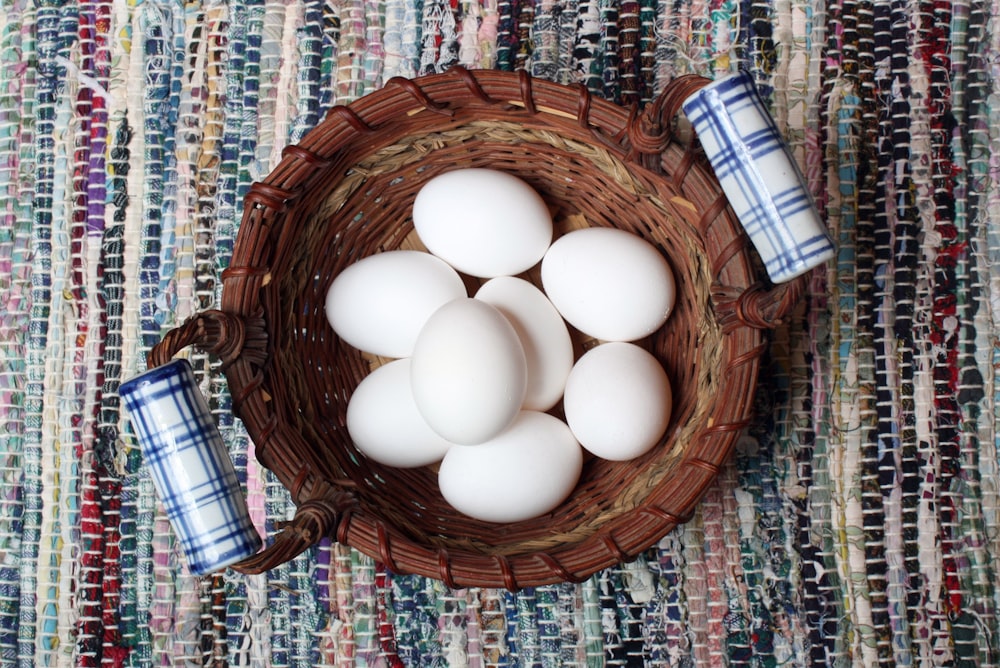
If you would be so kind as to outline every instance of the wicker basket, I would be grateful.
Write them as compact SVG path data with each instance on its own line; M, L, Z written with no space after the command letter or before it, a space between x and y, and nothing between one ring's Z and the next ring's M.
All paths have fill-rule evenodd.
M562 581L581 581L603 568L635 557L689 517L748 420L766 334L802 295L803 279L775 287L761 283L761 266L695 142L672 141L671 129L681 101L708 81L697 77L681 77L641 113L592 97L583 89L533 79L525 74L457 69L412 80L396 79L354 103L332 108L323 122L296 145L287 148L279 165L249 192L231 266L225 271L220 309L204 312L169 333L150 355L150 366L160 365L190 344L220 356L237 413L255 442L257 458L289 489L298 511L270 546L236 568L257 573L286 562L327 535L381 561L392 571L432 576L451 586L500 586L512 589ZM430 178L451 168L479 166L510 171L537 189L555 210L557 234L581 225L614 226L634 232L663 250L679 283L677 304L666 327L642 343L664 364L676 389L671 423L661 444L639 459L620 463L591 458L574 493L553 512L529 521L499 525L470 519L454 510L440 497L433 468L396 469L376 464L358 453L344 427L347 401L358 382L379 362L339 341L324 317L325 292L338 272L365 255L415 245L410 210L417 191Z

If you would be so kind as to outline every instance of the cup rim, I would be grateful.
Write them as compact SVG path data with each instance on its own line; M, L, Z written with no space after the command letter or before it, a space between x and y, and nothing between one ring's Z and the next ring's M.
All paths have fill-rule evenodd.
M750 84L752 88L757 91L750 73L745 70L738 70L729 73L724 76L714 79L701 88L700 91L706 91L724 88L733 87L737 85ZM698 94L697 91L692 97Z
M157 367L149 368L143 372L123 382L119 388L119 394L123 395L128 394L136 390L143 385L152 383L193 370L190 363L187 359L181 358L177 358Z
M213 560L204 560L196 563L187 552L186 546L182 545L188 569L193 575L200 576L208 575L220 572L242 561L259 553L264 546L264 542L256 527L251 526L252 532L247 532L248 541L241 546L242 549L232 549L220 558Z

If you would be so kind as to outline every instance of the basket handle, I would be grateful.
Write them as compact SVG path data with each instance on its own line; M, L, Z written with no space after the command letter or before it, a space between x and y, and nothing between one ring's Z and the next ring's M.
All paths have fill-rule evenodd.
M199 313L167 333L152 349L147 357L147 367L153 368L167 363L184 348L193 346L219 358L225 368L240 359L261 366L266 360L266 338L262 319L245 319L219 310L207 310ZM348 483L336 487L322 482L321 489L313 489L312 498L298 505L293 519L283 525L272 543L256 554L232 565L232 569L248 574L262 573L293 559L333 531L342 515L355 501ZM307 466L301 473L309 472Z
M256 554L232 565L233 569L245 574L261 574L279 566L293 559L317 543L321 538L331 535L347 508L355 503L353 495L345 488L322 497L311 499L297 506L295 514L291 521L279 526L280 531L272 543Z
M637 108L633 110L627 129L628 140L633 149L632 158L644 166L656 172L663 172L660 162L663 154L671 142L675 140L675 119L681 118L681 110L684 100L711 82L708 78L698 75L691 74L681 76L671 81L658 96L639 113Z
M147 367L152 368L165 364L183 349L190 346L195 346L220 359L224 368L241 358L259 366L266 360L266 337L264 333L262 320L255 319L245 320L232 314L213 309L201 312L170 331L151 350L147 356Z
M770 285L758 282L742 290L716 282L712 288L712 299L717 318L724 331L730 331L738 327L748 327L756 329L773 329L782 325L786 317L790 315L805 294L808 284L809 274L805 274L785 283Z
M727 332L741 326L759 329L773 329L780 326L806 293L810 272L784 283L757 282L743 290L716 282L712 290L713 303L720 323ZM657 98L640 113L634 114L629 126L629 139L635 152L636 161L655 171L662 171L662 155L671 141L678 141L676 123L685 100L713 80L694 73L678 77L669 83ZM687 160L704 159L704 155L695 157L696 141L692 130L688 139ZM683 180L689 169L682 168L674 176ZM715 219L715 212L706 218Z

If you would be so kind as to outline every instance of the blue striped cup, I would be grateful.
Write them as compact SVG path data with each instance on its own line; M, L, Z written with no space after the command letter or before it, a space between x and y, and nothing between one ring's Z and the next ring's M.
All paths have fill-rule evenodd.
M752 79L747 73L741 72L712 82L689 97L682 104L683 111L693 127L726 196L762 260L772 281L778 283L789 281L832 258L835 253L833 242L817 210L801 173L775 123L759 95Z
M190 571L197 575L212 573L252 555L260 549L262 542L252 523L238 477L207 403L199 390L191 367L187 360L180 359L152 369L123 383L120 388L120 395L128 411L156 490L185 554Z

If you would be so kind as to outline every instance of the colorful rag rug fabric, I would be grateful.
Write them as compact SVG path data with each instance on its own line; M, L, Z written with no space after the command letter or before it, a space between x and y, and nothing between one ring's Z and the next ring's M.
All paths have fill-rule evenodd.
M0 0L0 661L4 665L482 666L647 665L1000 665L998 386L994 371L1000 359L1000 2L993 0L282 0ZM472 68L524 69L627 105L648 103L674 77L691 71L714 77L741 68L751 71L804 172L839 248L836 259L813 274L807 299L773 338L758 390L756 419L694 517L632 563L608 569L583 582L522 590L450 589L433 579L396 575L366 556L328 541L266 575L193 578L187 571L120 406L116 389L144 366L144 355L166 330L219 300L220 280L237 236L244 193L331 107L378 89L388 78L441 71L456 63ZM253 519L266 536L293 511L287 492L256 461L215 362L197 351L190 356L246 484Z

